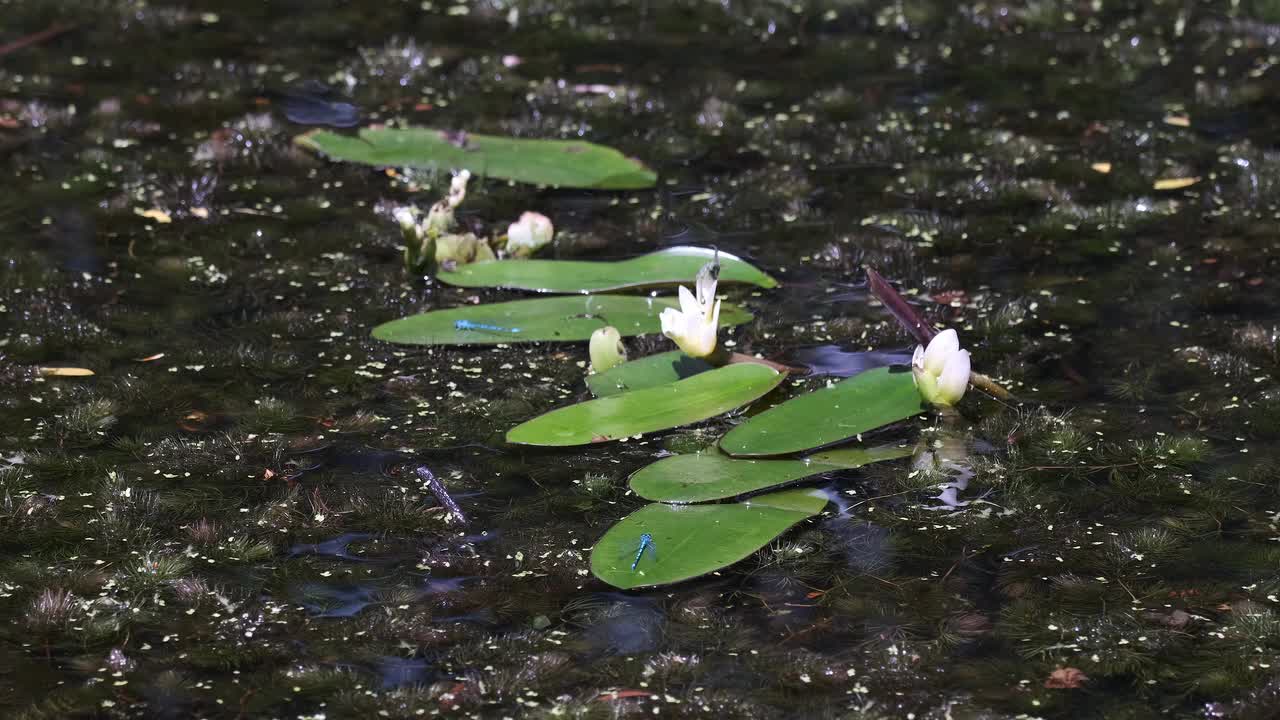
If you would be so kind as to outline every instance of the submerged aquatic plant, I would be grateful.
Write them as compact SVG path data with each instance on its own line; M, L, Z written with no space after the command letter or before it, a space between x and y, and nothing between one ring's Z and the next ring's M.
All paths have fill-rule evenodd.
M28 627L38 631L56 628L66 624L77 612L80 606L79 600L68 591L58 588L44 590L31 604L25 616L25 621Z
M1247 98L1270 88L1271 31L1240 28L1257 3L987 3L829 3L790 19L773 3L598 6L569 3L434 3L412 12L419 45L412 72L361 66L355 49L405 24L403 3L347 7L299 21L316 54L272 34L252 64L236 61L235 40L261 18L219 7L219 24L177 4L142 4L109 19L85 3L51 3L79 22L72 41L13 54L0 116L25 120L27 97L68 97L81 107L50 148L42 125L0 129L18 191L0 203L9 243L0 276L6 388L0 468L0 600L15 620L0 647L0 665L14 681L0 717L566 716L891 717L1273 717L1280 692L1274 612L1280 365L1274 342L1276 219L1261 122L1276 106ZM931 441L925 473L905 458L857 469L836 469L810 454L781 460L728 460L714 442L771 406L841 379L789 379L747 409L638 439L565 451L500 446L499 430L581 397L587 335L613 324L635 358L660 352L664 372L596 375L616 395L710 371L662 336L658 315L711 255L612 261L677 240L751 253L788 287L744 280L722 254L723 323L738 299L763 313L716 347L771 356L814 341L860 352L863 370L919 410L910 353L917 343L865 297L858 266L876 264L932 328L962 328L974 364L1026 398L1009 409L970 388L956 405L977 426L956 431L974 475L958 494L945 422L877 420L865 439L904 446ZM182 216L180 197L147 178L181 175L215 119L251 94L335 62L374 121L400 126L428 117L519 137L604 137L656 155L667 177L654 194L582 193L507 184L472 135L455 148L487 180L450 231L490 243L528 208L554 219L558 260L470 264L426 286L408 284L389 213L375 243L366 208L419 178L392 159L397 177L282 152L283 127L230 142L219 197L206 223ZM612 522L647 502L627 494L627 476L660 456L697 453L740 466L807 465L834 503L736 566L654 593L619 595L586 574L585 553ZM720 549L637 527L620 540L616 562L626 579ZM456 306L421 347L392 347L363 331L384 318ZM867 404L843 399L776 425L806 440L858 418ZM1178 215L1139 211L1154 179L1185 167L1206 180L1176 195ZM647 83L644 50L693 42L694 71ZM409 471L427 462L474 523L461 532ZM45 588L69 592L77 603L62 620L37 630L22 618ZM575 308L533 306L504 318L492 303L528 292L574 294ZM173 62L146 63L111 48L113 38L164 38ZM77 206L95 223L65 261L41 239L67 244L64 216ZM15 4L11 27L36 29L56 14L40 3ZM618 291L655 307L645 316L575 294ZM28 366L92 366L96 379L32 378ZM646 31L600 58L600 38L639 21ZM579 97L575 83L615 82L619 104ZM1044 688L1057 666L1091 677L1083 690ZM560 610L583 596L622 606L577 619ZM1188 102L1191 128L1161 129L1157 113ZM418 222L449 187L447 171L420 197ZM136 233L131 205L174 215ZM515 5L520 26L500 48L491 37ZM352 608L355 615L322 617L297 601ZM99 398L116 403L110 427L97 426ZM1005 606L1028 603L1018 625L1002 620ZM85 633L97 614L122 631ZM867 82L842 81L850 64L867 69ZM498 52L521 52L525 65L502 67ZM636 290L671 284L668 303ZM568 218L583 232L566 247L562 227ZM1262 326L1226 348L1233 327ZM91 46L85 68L64 54ZM656 541L632 568L642 534ZM136 669L107 660L119 647ZM1043 403L1054 421L1025 417ZM1139 394L1114 383L1147 379Z

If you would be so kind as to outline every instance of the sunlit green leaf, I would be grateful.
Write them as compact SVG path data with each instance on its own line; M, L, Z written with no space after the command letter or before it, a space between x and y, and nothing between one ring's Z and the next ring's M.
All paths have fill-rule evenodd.
M600 397L671 383L711 369L713 365L703 360L690 357L677 350L639 358L616 366L605 372L587 376L588 387L595 396Z
M451 132L429 128L367 128L359 131L358 136L322 130L311 131L297 137L294 142L336 159L378 166L466 169L479 176L561 187L605 189L639 189L653 187L657 175L642 163L611 148L579 140L555 140L525 139Z
M782 485L820 474L908 456L913 452L911 447L883 446L872 448L841 448L794 460L734 459L715 451L667 457L639 470L630 478L630 487L638 495L646 499L661 502L690 503L730 498Z
M614 440L699 422L742 406L769 392L783 380L785 375L763 365L742 363L718 368L677 382L592 400L552 411L521 424L507 433L507 441L512 443L551 446L567 446Z
M820 513L827 502L825 495L815 490L791 490L759 496L739 503L697 505L651 504L639 509L610 528L594 547L591 556L591 568L594 576L621 589L671 584L717 571L747 557L799 522ZM653 546L635 562L640 540L645 533L652 537Z
M433 311L388 322L375 327L372 332L374 338L397 343L425 345L477 345L542 341L586 341L594 330L609 325L615 326L624 337L660 332L659 315L664 308L679 306L675 300L631 296L589 295L538 298ZM734 305L724 304L721 309L720 326L726 327L749 322L752 317L750 313Z
M861 373L834 385L792 399L757 415L730 431L719 444L725 452L735 456L771 456L795 453L840 442L918 414L923 410L922 400L914 384L911 372L900 368L878 368Z
M459 265L455 270L437 272L437 279L450 284L467 287L504 287L552 293L575 293L598 292L630 288L683 284L691 286L697 271L716 254L712 249L694 247L673 247L638 257L619 261L585 261L538 259L511 259ZM718 256L721 267L719 278L720 283L748 283L769 289L778 285L773 278L733 255L721 252Z

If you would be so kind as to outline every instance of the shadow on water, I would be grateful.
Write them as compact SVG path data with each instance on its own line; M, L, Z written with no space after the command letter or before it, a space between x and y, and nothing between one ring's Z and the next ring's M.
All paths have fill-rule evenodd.
M329 98L333 91L323 85L316 83L309 83L298 87L284 90L272 91L268 93L290 122L301 125L316 126L328 126L338 128L351 128L361 123L361 110L353 104Z
M431 665L425 660L392 656L386 656L377 659L376 670L382 680L382 688L393 688L405 686L422 684L430 681L434 675L431 671Z
M602 592L578 604L583 616L579 621L585 623L582 634L586 654L590 658L618 655L634 655L656 651L661 645L664 634L665 614L655 601L645 598L632 597Z
M375 597L375 589L371 586L349 585L335 586L316 583L308 583L300 586L297 591L301 604L317 617L328 618L350 618L376 602Z
M46 227L42 233L52 255L59 260L66 270L76 273L98 273L103 270L105 263L103 256L95 242L96 228L93 216L77 208L62 207L53 209L48 213L53 222Z
M858 351L848 351L832 345L822 345L808 348L800 348L785 354L783 362L808 369L810 374L817 376L849 377L868 370L880 367L911 365L912 352Z
M368 562L369 558L359 556L351 554L348 549L350 544L366 540L374 536L366 533L347 533L334 538L316 543L308 543L295 545L289 549L290 556L314 555L333 557L358 562Z

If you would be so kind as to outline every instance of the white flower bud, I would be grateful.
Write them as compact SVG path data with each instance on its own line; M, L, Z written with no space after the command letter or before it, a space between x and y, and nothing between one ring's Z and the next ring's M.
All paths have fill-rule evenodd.
M971 367L970 352L961 349L955 329L948 329L936 335L930 342L927 349L918 345L912 359L912 370L916 385L924 399L934 405L951 407L962 398L968 386Z

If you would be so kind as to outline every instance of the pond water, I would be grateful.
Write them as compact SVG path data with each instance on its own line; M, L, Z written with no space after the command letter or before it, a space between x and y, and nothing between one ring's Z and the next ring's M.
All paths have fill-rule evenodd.
M1274 2L1013 1L597 2L587 0L208 3L0 0L0 239L0 617L0 715L13 718L722 717L781 718L1275 718L1280 695L1280 367L1277 58L1280 10ZM622 258L674 244L709 244L750 259L782 282L777 290L724 289L757 317L728 335L737 350L814 366L822 375L788 382L759 408L911 350L912 341L866 294L864 264L898 283L932 322L958 329L976 365L1015 393L1007 402L970 392L952 424L927 416L885 430L884 438L937 447L936 452L819 479L837 503L742 563L709 577L662 589L618 593L589 575L588 550L610 525L643 503L625 491L628 475L665 454L706 448L743 417L582 449L540 450L504 445L507 428L585 396L586 343L475 348L397 347L369 338L373 325L426 309L521 298L518 292L451 288L404 273L392 208L438 197L442 175L329 163L291 143L314 123L425 125L529 137L578 137L622 148L660 171L657 190L607 193L474 181L460 220L481 231L535 209L556 222L555 258ZM412 468L428 464L468 516L452 525ZM655 336L628 341L632 356L672 349ZM92 377L43 377L38 367L88 367ZM955 477L946 489L920 463L935 460Z

